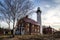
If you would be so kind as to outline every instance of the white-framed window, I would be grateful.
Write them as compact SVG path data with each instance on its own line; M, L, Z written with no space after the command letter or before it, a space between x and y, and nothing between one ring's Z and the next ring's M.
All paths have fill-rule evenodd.
M39 26L36 27L39 29Z
M28 22L27 26L30 26Z
M34 25L31 26L34 28Z
M29 32L29 28L27 28L28 33Z
M37 32L37 29L35 29L35 32Z
M39 28L37 31L39 32Z
M24 26L22 22L21 26L23 27Z

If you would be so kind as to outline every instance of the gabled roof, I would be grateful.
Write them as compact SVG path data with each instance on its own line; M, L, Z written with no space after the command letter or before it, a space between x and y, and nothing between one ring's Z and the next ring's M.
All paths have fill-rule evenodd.
M26 22L36 25L38 25L40 24L32 19L28 18L27 18L22 19Z
M32 19L28 18L25 17L21 19L18 21L18 24L22 20L26 22L31 23L32 24L40 26L40 24ZM18 25L19 25L19 24Z

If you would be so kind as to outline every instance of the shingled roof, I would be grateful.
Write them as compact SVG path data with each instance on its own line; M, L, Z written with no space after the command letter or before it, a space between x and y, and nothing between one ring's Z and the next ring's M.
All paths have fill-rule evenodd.
M39 25L40 26L38 22L37 22L32 19L24 17L25 18L22 18L23 21L36 25ZM21 19L16 23L18 23L18 26Z
M26 22L36 25L38 25L40 24L32 19L28 18L27 18L22 19Z

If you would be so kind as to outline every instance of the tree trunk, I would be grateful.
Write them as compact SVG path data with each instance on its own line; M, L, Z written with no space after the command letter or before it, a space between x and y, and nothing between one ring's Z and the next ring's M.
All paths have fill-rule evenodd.
M9 28L10 30L10 20L8 24Z
M15 19L14 17L13 24L13 38L15 35Z

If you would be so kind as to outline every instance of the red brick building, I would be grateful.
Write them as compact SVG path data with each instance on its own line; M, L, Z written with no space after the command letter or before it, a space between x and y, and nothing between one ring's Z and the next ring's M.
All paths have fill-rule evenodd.
M43 34L52 34L57 31L57 30L49 26L48 27L44 26L43 27Z
M43 34L52 34L52 28L50 26L48 27L43 28Z
M22 34L20 35L27 34L40 34L40 28L39 23L29 18L28 17L27 15L26 17L25 17L21 19L17 22L16 34Z

